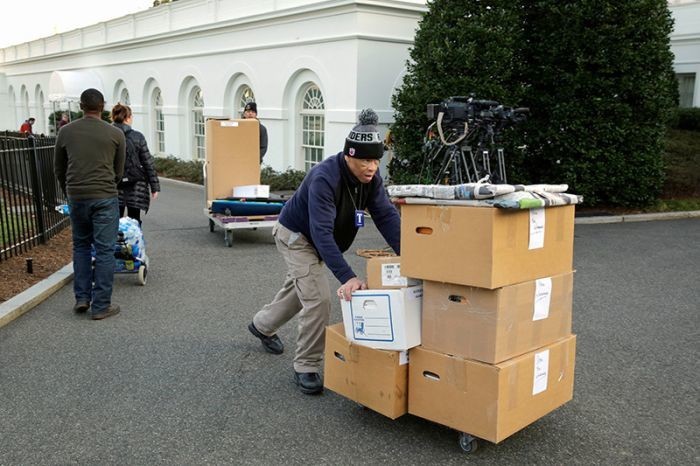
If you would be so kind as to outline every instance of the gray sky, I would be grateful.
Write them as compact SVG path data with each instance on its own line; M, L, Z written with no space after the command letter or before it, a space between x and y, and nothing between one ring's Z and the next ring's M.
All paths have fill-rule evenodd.
M0 48L21 43L86 26L147 9L152 6L154 0L118 0L114 1L98 0L25 0L5 3L0 18Z

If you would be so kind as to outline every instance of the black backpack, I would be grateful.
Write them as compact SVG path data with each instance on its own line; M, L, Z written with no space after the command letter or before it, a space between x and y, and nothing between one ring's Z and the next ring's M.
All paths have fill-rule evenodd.
M146 181L145 171L140 161L138 150L133 140L129 136L132 130L130 130L125 133L126 149L126 157L125 161L124 174L120 184L133 184L138 181Z

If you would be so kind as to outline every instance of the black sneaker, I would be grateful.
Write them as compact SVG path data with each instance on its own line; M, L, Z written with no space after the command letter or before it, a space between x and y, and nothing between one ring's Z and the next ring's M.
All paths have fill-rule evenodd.
M249 331L256 337L259 338L265 350L273 354L282 354L284 350L284 345L276 334L271 336L267 336L258 331L258 330L251 321L248 327Z
M76 302L72 310L76 313L84 313L88 311L90 307L90 302Z
M101 312L96 312L98 313L93 312L91 316L91 320L100 320L118 314L120 311L120 307L117 305L110 305L107 309Z
M307 373L301 373L294 371L294 378L295 382L299 387L300 391L305 394L320 394L323 390L323 383L321 378L319 374L315 372Z

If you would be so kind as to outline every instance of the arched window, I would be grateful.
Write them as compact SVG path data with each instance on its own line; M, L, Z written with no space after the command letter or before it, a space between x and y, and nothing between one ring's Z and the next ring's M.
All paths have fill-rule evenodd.
M197 86L192 89L191 110L192 114L194 151L196 159L205 159L205 124L203 112L204 108L204 103L203 94L201 88Z
M304 163L304 169L307 171L316 164L323 160L324 145L325 137L325 120L324 111L325 107L322 93L318 87L312 84L307 87L303 94L300 112L302 136L301 150Z
M119 98L119 102L124 105L130 105L130 98L128 89L125 87L121 89Z
M247 103L255 101L255 97L253 92L251 88L246 85L242 85L240 92L240 96L237 107L239 111L239 114L242 114L245 106Z
M27 89L23 86L22 85L21 102L22 106L23 120L25 120L33 116L33 115L30 114L29 101L29 94Z
M38 88L38 94L36 99L37 117L37 121L40 122L39 130L43 132L46 125L46 116L44 106L44 95L43 91Z
M155 148L158 153L165 153L165 130L164 126L165 124L163 112L163 102L160 88L155 88L152 95L153 117L153 128L155 128Z

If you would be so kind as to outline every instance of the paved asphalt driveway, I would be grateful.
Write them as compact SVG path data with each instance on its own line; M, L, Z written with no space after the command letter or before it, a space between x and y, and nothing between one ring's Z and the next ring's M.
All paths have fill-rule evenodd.
M293 322L279 332L288 349L281 357L265 353L245 328L255 311L274 295L284 276L283 259L277 254L269 229L235 231L233 248L225 247L221 230L210 234L203 211L203 190L164 180L164 191L143 221L152 263L147 287L138 286L135 275L117 275L113 300L123 307L119 316L98 322L73 314L71 286L66 286L35 309L0 330L0 464L140 464L464 464L699 464L698 311L700 300L700 219L576 226L574 331L578 336L575 400L496 446L483 441L476 455L461 454L454 431L407 414L394 422L330 392L314 398L301 394L292 382L292 352L297 331ZM347 257L356 271L363 271L364 260L353 253L358 248L382 248L382 238L371 224L358 237ZM333 303L331 322L341 321L339 304Z

